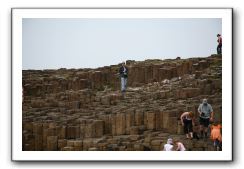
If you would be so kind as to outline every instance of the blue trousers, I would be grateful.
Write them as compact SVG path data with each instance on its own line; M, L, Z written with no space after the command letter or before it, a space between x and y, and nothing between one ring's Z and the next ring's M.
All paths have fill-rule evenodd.
M127 78L121 77L121 91L125 91L127 86Z

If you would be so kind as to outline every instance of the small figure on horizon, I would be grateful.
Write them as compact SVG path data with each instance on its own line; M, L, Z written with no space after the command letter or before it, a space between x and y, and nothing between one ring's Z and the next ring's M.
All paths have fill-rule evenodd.
M219 34L217 34L218 39L217 40L218 44L217 49L217 54L222 54L222 36Z
M168 138L167 142L164 146L163 152L164 151L173 151L173 142L172 138Z
M180 118L182 125L184 128L184 132L186 135L187 140L188 138L193 139L193 133L194 119L193 120L194 116L193 114L190 110L190 112L186 112L182 113L181 117Z
M213 140L215 149L218 151L221 151L222 149L222 139L221 130L222 126L216 122L215 122L209 127L211 128L211 132L210 139Z
M199 115L200 131L200 137L203 138L207 138L208 126L209 128L210 121L213 121L213 117L214 115L212 107L209 103L208 105L207 99L203 99L203 102L199 105L198 109Z
M119 72L121 80L121 91L123 94L126 90L127 86L128 72L128 68L125 66L125 62L123 62L121 68L120 66Z
M175 141L176 149L174 150L179 151L186 151L186 149L183 143L178 140Z

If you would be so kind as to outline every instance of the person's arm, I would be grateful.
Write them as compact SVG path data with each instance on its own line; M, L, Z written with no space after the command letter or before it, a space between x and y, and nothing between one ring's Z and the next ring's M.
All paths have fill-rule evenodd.
M213 121L214 116L214 112L211 112L210 121Z
M184 125L183 118L189 113L187 112L186 112L182 114L180 118L182 125L183 127Z
M176 151L179 151L180 149L179 143L177 143L177 146Z
M214 115L214 113L211 105L209 105L210 107L210 113L211 111L210 116L210 121L213 121Z
M201 103L198 108L198 112L200 116L202 112L201 111Z
M121 76L123 73L122 67L120 67L119 70L119 75Z

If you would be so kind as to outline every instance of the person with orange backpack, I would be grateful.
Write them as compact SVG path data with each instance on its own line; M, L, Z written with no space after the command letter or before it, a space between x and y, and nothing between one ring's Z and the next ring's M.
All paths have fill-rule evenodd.
M218 151L221 151L222 149L222 139L221 130L222 126L216 122L215 122L210 126L211 130L210 139L213 140L215 149Z

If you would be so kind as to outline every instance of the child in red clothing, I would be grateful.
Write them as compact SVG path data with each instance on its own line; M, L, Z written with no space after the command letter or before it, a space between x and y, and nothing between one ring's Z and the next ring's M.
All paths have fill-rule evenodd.
M210 140L211 138L214 142L214 147L215 147L217 151L221 151L222 145L222 139L221 130L222 126L216 122L214 124L209 127L211 127L211 131Z

